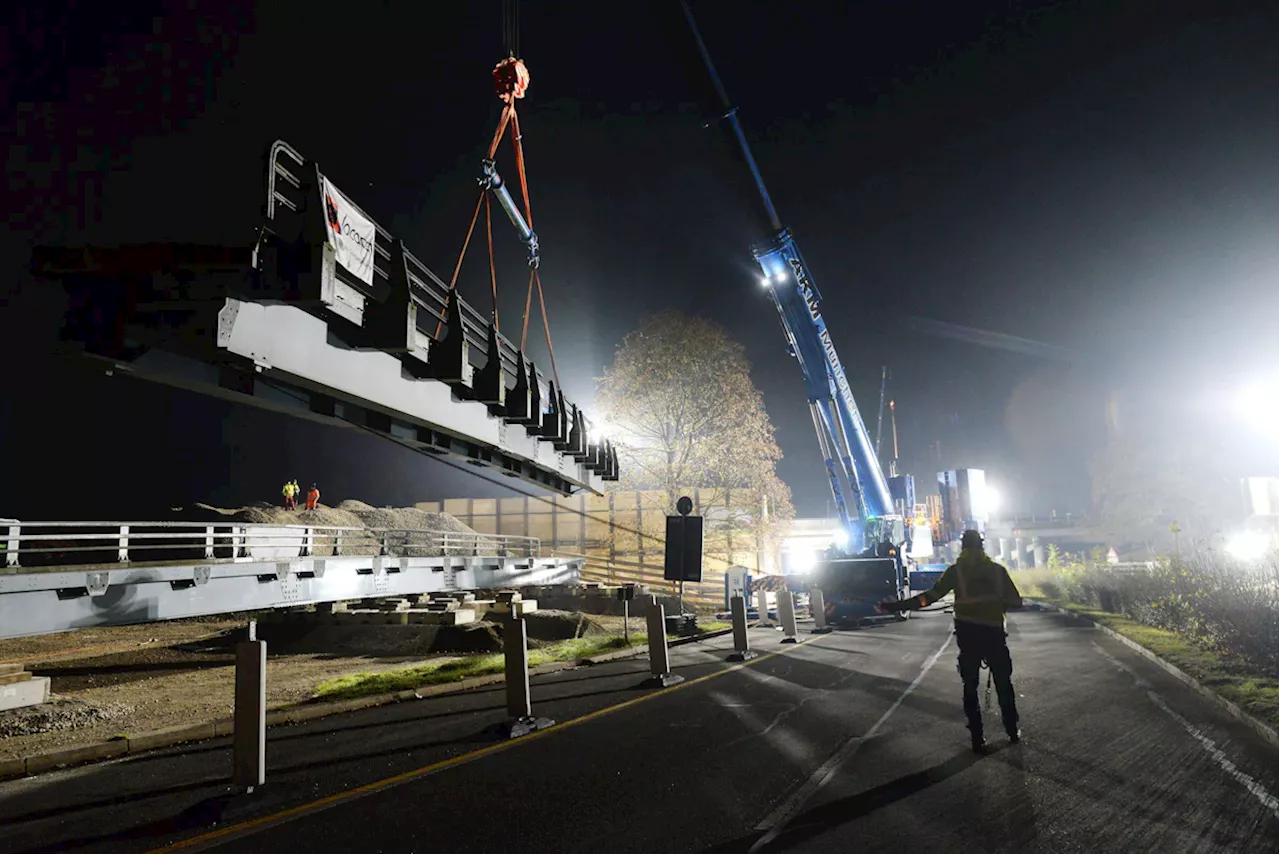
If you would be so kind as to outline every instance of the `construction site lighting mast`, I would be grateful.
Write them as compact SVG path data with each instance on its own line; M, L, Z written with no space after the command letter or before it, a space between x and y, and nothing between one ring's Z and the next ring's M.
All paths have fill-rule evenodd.
M686 0L681 0L682 9L712 82L740 154L753 179L765 225L771 236L751 249L763 274L762 283L772 296L792 354L800 364L818 442L823 455L839 520L847 532L849 552L858 553L887 539L899 547L906 540L902 515L895 514L890 492L875 449L853 397L849 384L821 311L821 296L790 230L784 229L751 151L734 107L729 99Z

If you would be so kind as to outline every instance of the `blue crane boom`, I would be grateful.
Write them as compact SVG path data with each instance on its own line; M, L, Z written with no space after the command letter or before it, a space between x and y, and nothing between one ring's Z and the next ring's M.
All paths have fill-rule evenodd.
M777 309L790 351L800 364L818 442L824 458L839 519L848 536L847 548L855 553L889 536L897 546L902 541L900 517L895 516L889 488L821 310L822 297L790 231L783 227L743 131L735 106L729 99L686 0L681 0L683 11L720 102L738 150L753 179L763 217L772 235L751 249L762 272L762 283L768 290ZM898 521L892 535L886 526Z

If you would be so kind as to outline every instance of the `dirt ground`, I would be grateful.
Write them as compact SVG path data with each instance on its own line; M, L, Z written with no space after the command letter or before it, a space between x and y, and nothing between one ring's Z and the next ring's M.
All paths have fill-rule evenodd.
M21 662L34 674L52 677L52 703L0 713L0 758L8 758L155 729L229 717L233 709L234 643L243 632L244 618L212 618L103 629L0 641L0 662ZM269 708L307 701L320 681L352 672L382 672L447 655L449 651L486 652L501 649L500 631L490 622L448 631L424 626L316 626L262 623L258 632L268 643L267 687ZM530 645L585 634L621 632L622 618L584 616L567 612L539 612L539 620L530 620ZM643 632L643 620L632 618L630 631Z

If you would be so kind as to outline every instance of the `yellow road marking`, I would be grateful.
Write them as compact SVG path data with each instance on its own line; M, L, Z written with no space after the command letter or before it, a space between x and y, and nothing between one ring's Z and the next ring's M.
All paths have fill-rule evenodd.
M762 654L755 658L679 684L588 713L543 730L536 731L520 738L498 743L355 788L275 813L192 837L152 850L149 854L208 847L297 819L358 798L384 790L527 743L543 736L570 728L652 699L719 677L784 654L799 647L833 635L822 635L803 640L783 650Z

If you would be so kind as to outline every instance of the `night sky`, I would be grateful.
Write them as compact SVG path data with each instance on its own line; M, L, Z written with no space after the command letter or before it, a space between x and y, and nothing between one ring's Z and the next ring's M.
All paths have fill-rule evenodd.
M982 466L1016 510L1087 509L1090 489L1084 461L1106 441L1105 400L1119 389L1153 428L1208 439L1226 474L1276 473L1276 442L1248 431L1221 401L1239 383L1277 376L1277 25L1275 4L1222 2L956 3L701 0L693 6L785 224L794 230L825 299L825 313L869 427L874 431L881 365L890 366L904 468L930 484L939 467ZM501 491L384 441L60 365L47 357L57 332L58 288L23 273L34 242L251 242L263 193L263 155L273 138L287 139L447 280L475 203L478 163L500 114L489 73L503 53L501 1L348 4L192 2L164 4L34 2L9 17L5 86L9 226L0 248L12 271L4 299L5 394L0 400L1 516L109 518L209 500L226 504L276 498L283 479L319 480L327 501L356 496L375 505ZM723 148L702 124L712 108L676 2L524 0L519 40L533 80L520 111L556 355L568 397L584 404L617 343L645 312L674 308L712 318L745 344L785 454L780 470L802 515L823 514L828 491L799 377L747 249L763 235ZM1070 351L1057 359L925 334L904 322L913 316L1045 342ZM506 222L496 219L503 330L517 336L525 281L521 247ZM487 306L487 264L474 250L459 285L469 301Z

